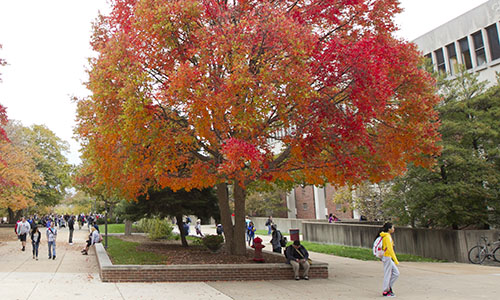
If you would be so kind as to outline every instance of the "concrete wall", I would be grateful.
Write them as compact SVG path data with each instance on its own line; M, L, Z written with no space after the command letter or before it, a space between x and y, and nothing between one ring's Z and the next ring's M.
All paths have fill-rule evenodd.
M451 230L423 229L417 229L397 227L393 236L396 253L401 253L412 254L431 258L468 263L468 250L473 246L477 244L481 236L485 236L491 241L497 241L500 237L500 230L469 230L465 231ZM301 232L305 241L370 248L381 226L334 223L310 222L302 222L302 228Z
M298 219L278 218L273 218L273 222L277 225L277 229L283 232L287 232L291 229L299 229L302 233L302 222L304 221L323 222L327 222L327 220L317 220L313 219L309 220ZM257 230L267 230L267 226L265 226L266 220L267 222L267 217L253 217L249 218L253 221Z

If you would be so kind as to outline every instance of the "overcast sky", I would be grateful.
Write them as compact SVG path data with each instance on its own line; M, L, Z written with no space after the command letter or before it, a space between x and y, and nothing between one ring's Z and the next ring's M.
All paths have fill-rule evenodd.
M86 81L85 67L88 57L93 56L89 46L91 24L99 10L105 13L110 10L106 0L0 0L0 44L4 45L0 52L0 56L8 61L9 65L0 69L3 81L0 85L0 103L6 107L9 119L19 120L26 126L34 124L44 124L64 140L70 143L71 151L68 155L70 163L79 164L78 143L72 139L75 116L75 104L70 101L72 96L83 97L89 93L81 84ZM487 1L483 0L400 0L405 11L395 19L401 29L397 34L406 39L411 40Z

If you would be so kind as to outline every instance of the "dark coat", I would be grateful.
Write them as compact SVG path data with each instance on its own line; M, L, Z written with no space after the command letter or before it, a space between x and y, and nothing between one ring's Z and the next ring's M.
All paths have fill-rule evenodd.
M32 242L36 243L40 243L41 238L41 234L42 233L38 232L38 236L36 240L34 240L34 233L33 230L30 234L30 239L31 237Z
M290 263L291 260L302 259L308 259L309 257L308 251L306 250L304 246L300 245L298 249L297 250L292 246L294 245L291 245L287 247L285 251L285 255L287 259L287 263ZM298 253L299 250L301 254Z

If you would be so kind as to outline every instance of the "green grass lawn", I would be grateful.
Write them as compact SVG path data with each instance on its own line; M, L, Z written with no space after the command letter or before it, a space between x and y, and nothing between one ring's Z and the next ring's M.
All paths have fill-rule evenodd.
M255 234L258 235L266 235L268 234L268 230L256 230ZM289 233L285 232L282 232L282 235L285 236L289 236Z
M362 260L380 260L374 256L371 249L338 245L322 244L309 242L305 241L301 241L301 243L308 251L334 255L338 256L345 257ZM404 262L439 262L439 260L412 255L406 254L398 254L396 253L398 260Z
M124 233L125 231L125 224L108 224L108 233ZM103 223L102 225L98 225L100 226L100 230L103 234L105 232L105 228Z
M153 265L162 264L167 260L167 256L154 253L151 252L137 251L137 247L140 243L124 241L116 237L110 236L108 238L108 246L107 253L112 258L113 264L122 265L126 264L147 265L151 264Z
M108 233L125 233L125 224L108 224ZM99 225L101 233L104 234L105 231L104 224L100 224L102 225ZM132 224L133 228L135 228L134 224L133 226Z

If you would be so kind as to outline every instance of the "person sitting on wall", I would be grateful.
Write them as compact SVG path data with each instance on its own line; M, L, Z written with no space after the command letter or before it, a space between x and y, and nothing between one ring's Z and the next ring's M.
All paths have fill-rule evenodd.
M300 280L299 273L299 267L302 266L304 270L303 279L305 280L309 280L308 273L310 266L309 261L309 256L308 252L305 247L301 245L299 240L295 240L292 245L288 246L285 250L285 254L287 261L287 263L292 265L294 272L295 280Z
M84 255L88 255L88 251L91 246L97 243L99 243L99 231L94 227L89 228L91 229L89 236L89 238L86 242L86 247L80 252Z

